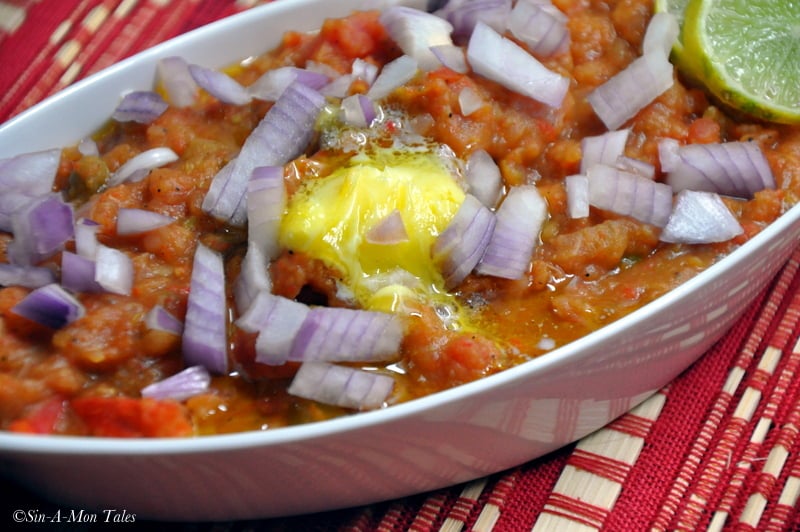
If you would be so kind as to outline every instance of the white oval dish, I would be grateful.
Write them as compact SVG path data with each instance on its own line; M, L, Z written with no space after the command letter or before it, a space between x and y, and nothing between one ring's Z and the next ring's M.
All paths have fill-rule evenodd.
M727 258L646 307L586 337L501 374L387 409L318 423L266 431L185 439L138 440L40 436L0 433L0 471L62 505L86 509L123 508L141 518L180 520L234 520L306 513L371 503L452 485L519 465L587 435L625 412L676 377L722 336L788 259L800 235L800 205ZM286 29L312 30L325 18L345 15L353 10L376 4L357 0L281 0L215 23L141 53L69 88L0 127L0 158L25 152L73 144L102 125L125 91L152 87L157 59L179 54L189 61L216 68L271 49Z

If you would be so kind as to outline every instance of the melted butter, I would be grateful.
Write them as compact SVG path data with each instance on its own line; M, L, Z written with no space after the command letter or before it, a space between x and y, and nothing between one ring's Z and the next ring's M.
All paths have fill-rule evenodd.
M430 149L394 147L360 151L344 166L324 178L308 180L290 199L280 230L280 243L282 247L307 254L342 272L344 289L363 308L387 311L402 311L410 299L451 306L455 304L454 298L444 290L443 278L431 260L430 251L435 240L451 221L466 195L441 156ZM366 233L396 210L401 214L408 239L390 244L367 242Z

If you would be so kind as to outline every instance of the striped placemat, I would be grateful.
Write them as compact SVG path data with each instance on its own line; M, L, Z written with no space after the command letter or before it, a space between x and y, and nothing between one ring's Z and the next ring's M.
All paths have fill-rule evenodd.
M601 430L568 447L514 469L451 488L394 501L314 515L240 523L157 523L163 530L348 530L359 531L440 530L627 531L650 530L800 530L798 499L800 492L800 381L798 377L800 320L800 250L796 252L771 284L730 331L701 360L663 390ZM127 56L200 25L253 6L257 1L147 0L1 0L0 15L0 121L4 121L60 89ZM3 508L46 508L48 504L10 484L1 485ZM147 528L155 524L139 522L129 528ZM0 518L10 522L10 510Z

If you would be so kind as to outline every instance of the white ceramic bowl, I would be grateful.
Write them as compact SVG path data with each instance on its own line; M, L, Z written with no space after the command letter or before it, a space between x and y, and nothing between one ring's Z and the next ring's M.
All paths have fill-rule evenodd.
M452 485L519 465L578 439L613 420L676 377L722 336L788 259L800 236L800 207L796 207L763 232L721 262L655 302L593 334L501 374L388 409L308 425L264 431L189 439L132 440L34 436L0 433L0 470L28 487L68 508L122 508L142 518L194 520L227 520L307 513L375 502ZM273 48L285 29L315 29L325 17L344 15L366 3L358 0L280 0L208 26L141 53L75 85L0 127L0 157L72 144L99 127L110 114L122 93L133 88L151 88L158 58L181 54L189 61L216 68Z

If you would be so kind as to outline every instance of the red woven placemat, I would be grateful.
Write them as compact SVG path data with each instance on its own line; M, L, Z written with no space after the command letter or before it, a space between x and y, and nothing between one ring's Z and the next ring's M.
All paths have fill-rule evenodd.
M157 524L160 529L201 530L453 530L601 530L620 531L657 530L800 530L800 513L796 507L800 490L800 393L798 336L800 329L800 250L731 330L696 364L655 396L603 429L573 445L509 471L446 489L390 502L314 515L245 523L191 524ZM257 2L182 0L4 0L0 2L0 123L72 82L158 42L248 7ZM45 511L53 506L11 485L3 484L0 522L11 522L11 511L19 508ZM129 528L145 528L156 524L137 522Z

